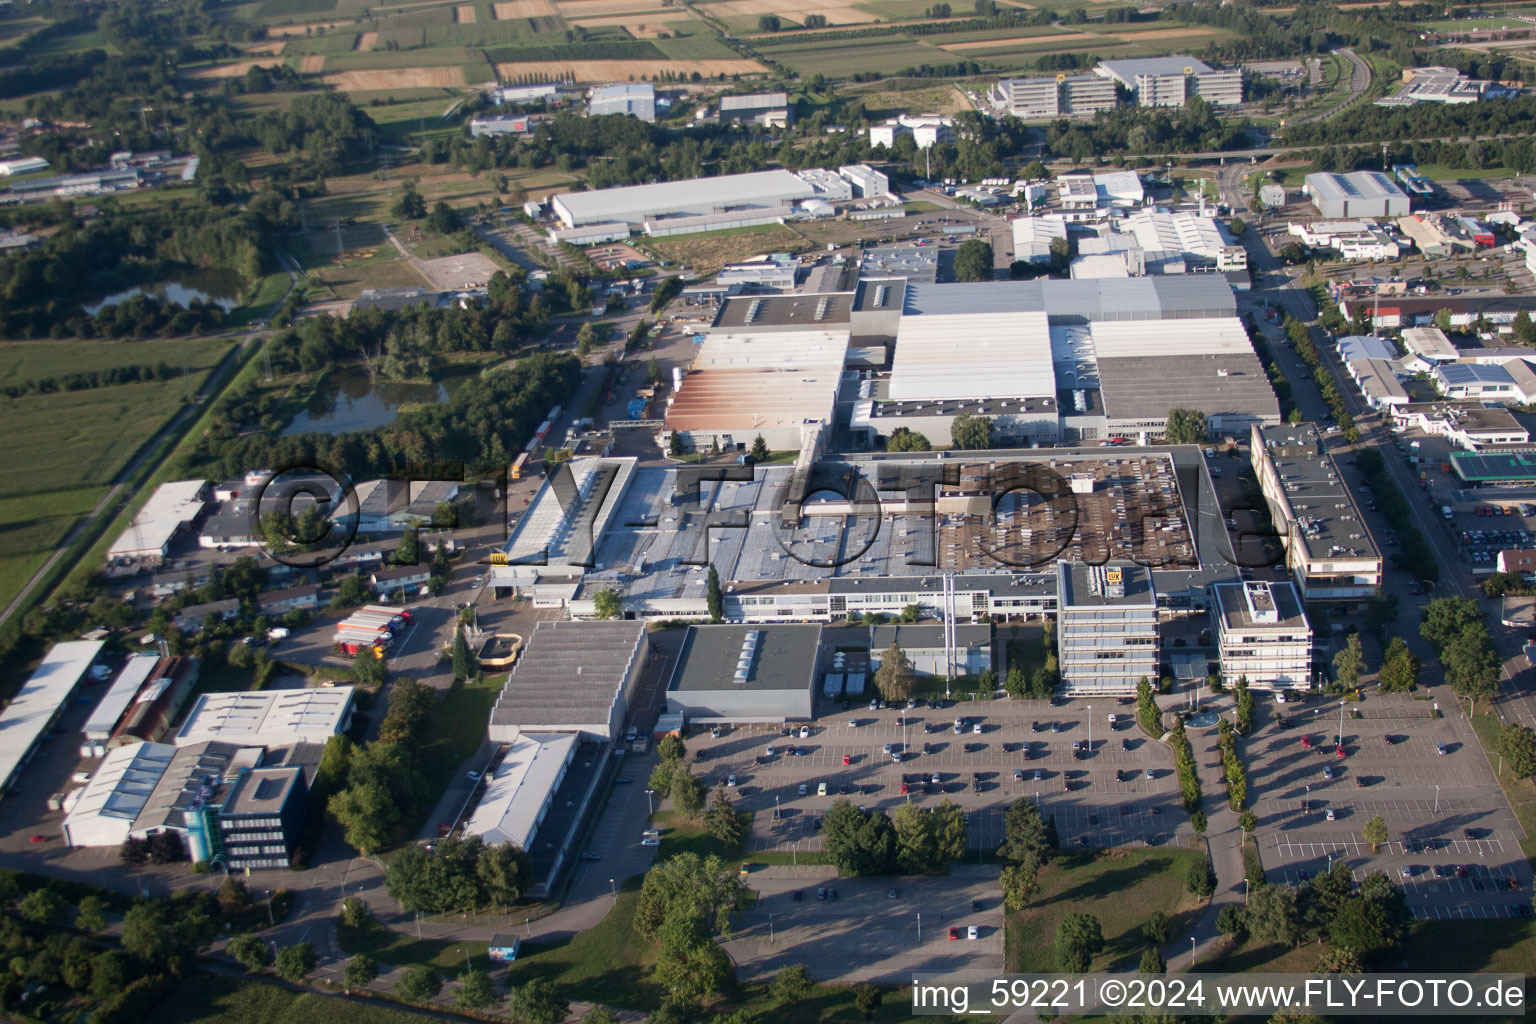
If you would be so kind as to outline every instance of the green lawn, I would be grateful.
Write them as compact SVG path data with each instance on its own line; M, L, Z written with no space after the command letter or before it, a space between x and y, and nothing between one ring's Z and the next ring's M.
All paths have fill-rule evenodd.
M162 363L185 370L208 370L228 352L228 342L191 339L177 340L109 341L68 341L8 342L0 343L0 385L14 384L74 373Z
M58 491L22 497L0 499L0 607L4 607L48 557L78 519L92 510L106 492L105 486Z
M1006 918L1005 970L1026 973L1055 971L1053 943L1058 924L1068 911L1090 913L1098 919L1107 945L1095 960L1092 970L1134 970L1146 945L1140 929L1150 915L1159 910L1171 917L1171 934L1177 936L1188 930L1202 905L1187 893L1184 881L1189 865L1201 855L1191 850L1168 847L1148 849L1119 849L1102 853L1063 855L1041 872L1041 894L1033 905Z
M419 940L413 934L396 932L377 924L364 928L352 928L337 922L337 940L342 950L349 956L366 953L382 964L393 966L428 964L446 973L457 974L463 971L466 951L472 961L478 960L481 967L486 965L487 943L452 940Z
M1499 779L1503 791L1528 839L1520 844L1527 858L1536 856L1536 784L1529 778L1518 778L1513 771L1506 770ZM1486 753L1494 751L1502 724L1493 713L1484 712L1473 719L1474 729ZM1490 766L1496 768L1499 762L1497 755L1489 756Z
M386 1003L364 1003L310 993L301 994L254 978L193 974L155 1007L154 1019L160 1024L314 1024L317 1020L331 1024L421 1024L422 1016L392 1008Z
M645 1009L658 1005L661 992L646 976L656 951L654 944L642 941L634 932L633 921L638 904L640 879L636 877L626 883L608 916L596 926L569 939L554 942L525 944L516 962L507 967L506 982L520 985L536 977L552 981L568 999L593 1000L624 1008Z
M431 718L428 734L421 750L421 765L432 793L441 792L466 758L474 754L484 739L491 709L501 689L505 675L495 675L479 685L461 682L453 684Z

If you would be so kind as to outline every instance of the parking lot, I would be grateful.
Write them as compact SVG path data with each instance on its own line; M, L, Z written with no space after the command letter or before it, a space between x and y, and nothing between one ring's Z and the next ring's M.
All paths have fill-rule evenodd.
M1525 837L1502 795L1470 726L1453 703L1445 706L1447 717L1430 718L1434 704L1402 695L1377 695L1347 709L1342 725L1345 757L1337 757L1338 700L1312 700L1301 706L1261 706L1258 729L1245 749L1260 827L1256 832L1267 872L1273 881L1297 884L1343 858L1360 878L1379 869L1403 886L1411 912L1421 918L1476 918L1517 916L1530 901L1531 872L1518 844ZM1390 838L1373 854L1360 834L1366 822L1377 815L1386 823ZM1288 729L1277 728L1276 711L1290 722ZM1363 718L1348 717L1356 709Z
M978 851L997 847L1002 838L1002 816L1008 805L1022 797L1038 799L1047 815L1054 815L1063 844L1102 847L1125 843L1168 842L1187 820L1179 808L1170 754L1135 728L1129 716L1135 709L1110 699L1064 701L1055 708L1038 701L959 702L947 707L904 710L833 707L808 726L809 736L784 735L782 727L761 725L730 728L717 738L704 731L688 740L696 771L711 787L735 778L738 807L756 812L749 841L752 850L819 851L819 818L834 800L845 797L857 805L889 811L905 801L931 804L947 797L967 812L970 846ZM1112 733L1108 721L1110 712L1122 719ZM955 718L967 720L964 733L955 732ZM1088 751L1091 714L1092 748ZM1074 756L1074 741L1083 748Z
M765 979L790 963L805 963L816 979L895 981L909 977L912 970L935 971L970 969L1002 971L1004 950L1003 917L996 866L957 866L947 876L894 879L839 878L831 866L762 868L752 872L747 881L760 897L740 919L725 946L743 979ZM818 900L818 889L835 897ZM976 939L967 938L975 926Z

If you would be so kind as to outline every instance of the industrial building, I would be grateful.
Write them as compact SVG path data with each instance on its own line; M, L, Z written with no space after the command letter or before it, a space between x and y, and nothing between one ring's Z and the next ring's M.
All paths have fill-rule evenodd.
M1310 222L1293 221L1287 226L1288 233L1310 248L1335 250L1343 260L1372 260L1395 259L1402 253L1402 246L1394 237L1369 218L1345 220L1321 220Z
M490 90L489 95L496 104L528 104L545 102L558 99L564 86L558 82L544 82L515 85L498 86Z
M852 184L857 198L875 198L890 196L889 180L886 175L873 169L867 164L860 163L840 166L837 172Z
M1361 601L1376 597L1382 582L1382 556L1349 489L1312 423L1252 426L1250 438L1253 466L1285 551L1287 566L1303 598L1309 600Z
M472 118L469 123L470 134L472 138L487 137L496 137L506 135L521 135L529 133L538 122L538 118L522 115L504 115L498 116Z
M1536 295L1470 294L1459 295L1408 297L1378 297L1374 295L1344 298L1340 302L1340 312L1348 319L1368 318L1379 329L1433 325L1440 309L1449 313L1451 329L1470 329L1480 318L1497 327L1509 326L1521 310L1536 317Z
M1309 197L1323 218L1333 219L1406 217L1410 210L1410 199L1387 174L1379 171L1358 171L1346 173L1318 172L1306 175L1303 191Z
M1376 358L1354 358L1345 363L1346 370L1360 389L1369 406L1378 411L1392 407L1409 404L1412 399L1399 380L1394 364L1390 359Z
M1454 400L1474 400L1488 402L1522 401L1514 380L1504 366L1459 361L1437 365L1431 373L1436 386L1445 397Z
M111 749L96 768L86 786L75 795L63 823L63 840L68 847L117 847L131 836L134 824L176 756L177 748L170 744L145 742Z
M178 747L208 741L235 743L244 746L274 747L297 743L323 744L334 734L345 731L350 725L355 693L353 686L327 688L246 692L203 693L194 703L174 741Z
M1002 79L991 88L988 99L996 113L1017 117L1024 120L1044 120L1060 118L1086 118L1118 106L1118 95L1115 81L1095 74L1081 74Z
M847 201L853 198L853 183L835 171L824 168L807 168L796 172L797 176L813 187L816 197L830 202Z
M629 225L625 233L651 222L664 226L669 218L688 219L718 215L751 213L782 215L788 213L792 203L815 196L815 189L798 175L784 169L559 194L549 200L553 212L569 228L603 225Z
M943 624L898 624L874 626L870 631L870 672L877 670L889 645L894 642L911 663L914 673L920 676L952 677L962 675L977 675L993 666L992 637L990 624L956 624L953 648L946 647Z
M128 526L108 549L108 565L130 563L158 565L167 553L171 542L181 531L195 527L206 506L209 485L203 480L169 482L159 485Z
M105 642L97 640L78 640L56 643L0 713L0 794L8 791L19 771L30 759L80 682L92 670Z
M656 99L654 86L648 83L623 83L592 88L589 97L589 116L616 114L633 116L648 123L655 122Z
M194 859L222 865L230 872L289 867L308 809L308 783L304 766L295 764L267 767L242 767L232 782L187 810L189 837Z
M31 173L46 170L50 167L48 160L35 156L24 156L0 160L0 176L7 177Z
M1469 452L1478 452L1490 447L1529 444L1530 433L1507 408L1489 407L1480 402L1456 402L1436 401L1398 405L1391 408L1394 430L1416 429L1432 436L1444 436L1457 446Z
M668 713L681 713L692 723L735 722L774 722L810 719L822 626L816 625L690 626L666 692Z
M102 696L82 729L82 734L88 743L105 743L112 735L123 715L162 660L157 653L133 655L127 658L109 688ZM83 752L83 756L93 756L88 752Z
M1473 103L1516 95L1518 91L1487 80L1471 78L1451 67L1431 66L1402 69L1402 83L1394 93L1376 100L1378 106L1411 106L1425 102L1458 105Z
M1073 277L1137 277L1149 274L1175 274L1217 271L1247 271L1246 250L1234 244L1217 218L1187 211L1172 212L1140 209L1128 216L1111 222L1100 222L1093 233L1078 239L1077 250L1085 264L1080 271L1078 262L1073 263ZM1240 282L1247 285L1245 273Z
M1236 107L1243 101L1243 77L1240 69L1218 70L1191 56L1172 56L1102 61L1094 70L1102 78L1111 79L1133 93L1138 105L1144 107L1183 107L1188 100L1197 96L1218 107Z
M1074 173L1058 175L1055 180L1060 205L1064 211L1075 211L1089 216L1068 217L1075 220L1093 219L1094 211L1111 208L1128 208L1142 206L1146 199L1145 188L1139 175L1131 170L1099 173Z
M630 621L540 621L532 633L489 716L489 738L496 743L511 743L524 733L571 733L603 742L617 737L642 673L648 649L645 623Z
M1102 566L1063 561L1058 564L1057 642L1062 692L1075 696L1134 693L1140 679L1158 680L1158 600L1150 571L1145 566L1114 563Z
M571 733L522 733L512 740L498 765L486 775L484 792L463 827L465 836L478 836L488 845L510 843L525 851L533 851L539 827L549 812L554 795L564 780L577 749L578 735Z
M724 123L751 123L765 127L787 127L792 119L786 92L774 93L720 96L718 106L718 119Z
M1017 217L1011 221L1015 260L1038 264L1049 263L1052 258L1052 244L1059 241L1066 242L1068 233L1065 220L1060 216L1052 215Z
M1289 582L1242 581L1218 584L1212 588L1215 601L1211 609L1215 621L1218 652L1222 674L1228 687L1245 677L1250 687L1257 690L1304 690L1310 686L1312 631L1295 586Z
M1436 327L1410 327L1402 330L1401 339L1407 354L1403 361L1405 369L1415 372L1427 372L1437 365L1458 360L1460 354L1443 331Z

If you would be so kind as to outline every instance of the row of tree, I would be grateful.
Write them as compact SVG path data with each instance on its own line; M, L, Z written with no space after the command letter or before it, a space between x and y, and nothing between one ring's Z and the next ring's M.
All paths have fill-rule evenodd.
M434 690L414 679L404 676L390 685L387 711L374 741L360 746L336 740L334 776L339 780L328 804L328 813L342 827L345 840L365 855L403 837L425 811L431 794L420 764L421 749L437 702ZM328 743L326 755L333 754Z
M963 811L946 798L936 807L921 809L911 803L902 804L889 816L883 810L855 808L847 799L839 799L832 804L822 820L823 849L841 872L860 875L941 873L947 870L951 862L964 856L967 839L967 824Z

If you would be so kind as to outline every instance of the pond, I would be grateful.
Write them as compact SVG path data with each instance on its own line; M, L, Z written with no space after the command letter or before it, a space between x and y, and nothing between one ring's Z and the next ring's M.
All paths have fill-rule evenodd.
M298 434L312 432L338 433L371 429L393 422L403 404L445 402L471 374L457 374L446 376L438 383L418 383L373 381L362 368L353 367L331 373L306 406L284 430L284 434Z
M206 269L183 274L160 282L123 289L83 307L87 314L94 315L102 309L142 294L185 306L195 299L207 303L214 303L227 312L237 307L244 283L239 274L227 269Z

